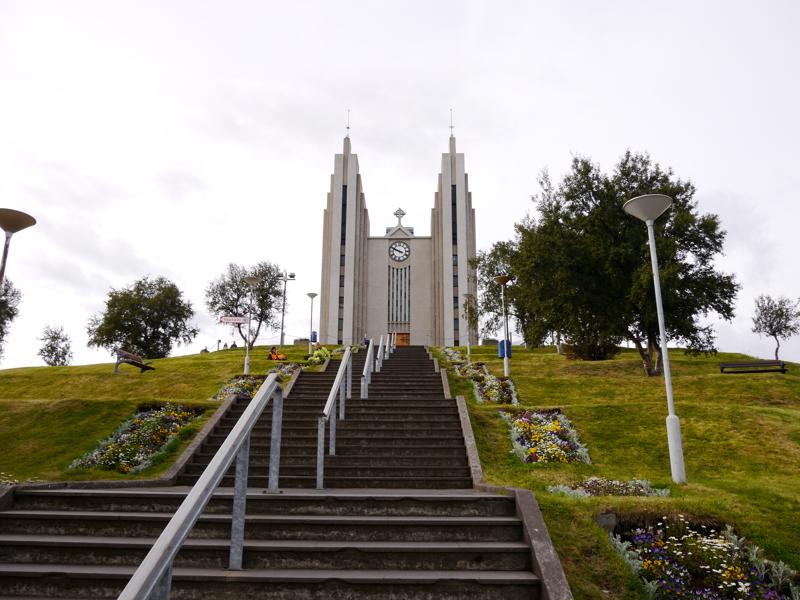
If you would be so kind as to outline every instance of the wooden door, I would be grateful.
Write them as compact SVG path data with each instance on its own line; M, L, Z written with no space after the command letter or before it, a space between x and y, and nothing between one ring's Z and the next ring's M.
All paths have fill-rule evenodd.
M397 346L410 346L410 333L396 333L396 342Z

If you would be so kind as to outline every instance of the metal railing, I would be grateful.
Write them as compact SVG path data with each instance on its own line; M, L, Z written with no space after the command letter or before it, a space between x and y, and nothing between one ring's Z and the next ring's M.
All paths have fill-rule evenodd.
M324 439L326 422L330 422L329 433L329 455L335 455L336 444L337 400L338 398L338 419L344 419L346 399L352 398L352 354L350 346L345 351L333 385L323 411L318 420L317 461L316 484L317 489L323 489L324 475Z
M376 361L375 372L380 372L383 365L384 356L385 352L384 335L381 335L375 359Z
M366 359L362 373L361 380L360 398L364 399L368 397L368 387L371 382L371 376L374 369L374 342L371 338L367 350Z
M241 570L242 560L247 491L250 439L252 431L273 396L273 406L268 489L274 493L278 491L283 395L278 374L271 374L266 379L208 465L201 475L119 596L117 600L165 600L169 599L172 580L172 562L235 459L236 463L229 561L229 570Z

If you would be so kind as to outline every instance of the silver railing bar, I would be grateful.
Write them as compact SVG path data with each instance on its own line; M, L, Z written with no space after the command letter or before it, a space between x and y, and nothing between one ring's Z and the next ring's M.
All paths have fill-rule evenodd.
M379 339L379 344L376 356L375 367L375 371L376 373L380 372L382 367L385 349L384 351L384 337L382 334Z
M334 382L322 413L318 419L317 462L316 485L317 489L323 489L324 475L324 443L325 423L329 421L329 455L335 455L336 446L337 396L339 401L339 419L345 419L345 398L350 394L352 367L352 352L349 346L345 351Z
M362 373L361 382L360 398L364 399L368 397L368 387L371 382L371 377L374 365L373 357L374 353L374 340L370 338L367 350L366 359Z
M118 597L118 600L167 600L170 594L172 566L175 557L233 462L237 460L232 517L232 532L229 569L240 569L246 504L249 444L251 432L273 395L273 445L276 431L274 423L282 414L282 391L278 374L271 374L266 379L198 480L192 488ZM277 491L277 479L279 464L273 465L271 460L269 478L271 491ZM277 428L278 445L281 431L280 423Z

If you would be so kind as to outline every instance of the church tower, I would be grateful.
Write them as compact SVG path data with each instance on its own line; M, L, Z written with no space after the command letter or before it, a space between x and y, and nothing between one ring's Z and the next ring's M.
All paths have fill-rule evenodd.
M443 155L431 220L431 230L433 245L434 334L432 344L440 346L464 345L477 342L477 331L470 331L469 324L463 316L463 306L468 294L476 298L477 292L476 270L469 265L469 261L476 256L475 219L465 166L464 154L456 152L456 138L451 134L449 141L449 152Z
M357 155L352 154L349 136L345 137L343 153L336 156L324 217L320 313L320 341L325 344L354 344L368 337L377 340L383 334L396 332L399 345L463 345L477 342L477 333L462 316L466 294L476 294L475 270L468 263L475 255L475 219L464 166L464 154L456 153L455 139L451 134L448 153L442 155L442 167L432 212L430 236L415 236L414 228L401 222L406 213L400 207L394 214L398 223L385 229L385 235L371 238Z
M351 153L351 143L349 135L344 138L343 153L335 155L334 171L324 213L320 315L320 341L324 344L351 344L360 342L366 333L365 328L367 306L366 293L366 268L365 259L367 240L369 233L369 218L364 196L357 155Z

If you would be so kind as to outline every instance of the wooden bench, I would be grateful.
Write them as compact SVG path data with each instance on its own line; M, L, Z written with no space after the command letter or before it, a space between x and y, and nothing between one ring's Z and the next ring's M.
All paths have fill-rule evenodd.
M114 373L119 373L119 366L123 363L132 365L140 369L140 374L148 370L155 370L155 367L151 366L151 361L145 362L140 356L121 350L117 350L117 359L114 370Z
M742 362L730 363L720 363L720 372L733 374L740 373L754 373L777 372L786 373L788 369L785 362L777 360L765 360L763 361Z

